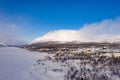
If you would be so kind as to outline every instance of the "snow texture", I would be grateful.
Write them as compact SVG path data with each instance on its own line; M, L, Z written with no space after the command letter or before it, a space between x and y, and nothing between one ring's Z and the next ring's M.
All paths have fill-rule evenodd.
M57 79L62 80L63 73L62 75L61 72L56 73L55 70L59 70L59 68L56 63L55 63L48 61L47 61L43 63L40 64L42 65L36 66L39 64L35 62L38 60L44 60L44 57L48 54L42 53L32 52L26 51L26 50L13 47L1 47L0 50L0 80L59 80Z

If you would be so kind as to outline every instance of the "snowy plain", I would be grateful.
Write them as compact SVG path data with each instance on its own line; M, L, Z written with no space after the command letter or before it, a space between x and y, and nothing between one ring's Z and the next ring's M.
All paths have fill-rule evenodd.
M75 67L76 70L84 67L91 70L91 72L96 72L91 69L95 69L98 70L97 74L100 75L104 74L108 76L108 79L105 80L120 80L119 74L115 75L113 75L111 69L115 69L118 68L119 69L118 65L114 66L109 68L101 67L104 69L99 70L100 68L98 67L103 66L100 64L96 65L96 68L90 65L90 61L87 65L81 65L79 60L67 60L67 63L65 67L64 64L65 63L50 61L52 60L47 60L46 57L51 56L53 56L53 54L41 53L35 52L31 52L25 49L23 49L15 47L0 47L0 80L66 80L65 77L67 75L66 73L70 71L71 67ZM119 50L115 50L114 53L115 56L119 56L120 55ZM109 56L113 55L108 52L105 54L103 55ZM106 61L102 63L105 64L108 62ZM107 67L110 65L106 65L106 67ZM93 80L91 79L93 78L89 79L87 80ZM98 77L97 79L94 80L98 80ZM74 73L72 72L71 72L72 74ZM107 51L111 51L109 50L108 50ZM84 59L83 61L85 61ZM115 68L113 67L117 67ZM89 77L91 77L90 75ZM102 80L101 78L100 80ZM68 65L70 66L67 66Z
M57 79L62 80L61 76L62 76L64 75L59 72L57 73L52 71L55 70L53 69L59 68L57 64L49 61L44 62L44 65L35 66L37 65L35 65L37 60L40 59L42 60L47 54L45 53L31 52L27 51L24 49L17 48L13 47L0 47L0 80L59 80Z

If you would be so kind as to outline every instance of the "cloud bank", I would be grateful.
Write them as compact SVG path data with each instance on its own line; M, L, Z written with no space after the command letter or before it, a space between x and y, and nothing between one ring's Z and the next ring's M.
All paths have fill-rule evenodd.
M73 41L88 42L98 42L102 41L113 42L120 42L120 18L118 18L114 20L103 20L103 21L90 24L86 24L81 28L78 30L61 30L53 31L49 32L43 36L36 39L31 42L32 43L40 42L49 41Z

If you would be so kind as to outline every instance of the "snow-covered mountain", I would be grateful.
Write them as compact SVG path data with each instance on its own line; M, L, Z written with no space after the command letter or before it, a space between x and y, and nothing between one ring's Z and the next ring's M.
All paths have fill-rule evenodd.
M51 42L49 43L53 42L51 43L58 43L56 44L61 43L59 44L64 43L73 43L73 42L77 44L78 43L87 43L91 42L95 43L93 42L97 43L108 42L109 43L120 42L120 38L117 38L115 35L114 38L110 37L112 38L108 38L108 37L100 39L96 37L98 39L94 39L88 40L90 39L86 40L88 39L78 39L72 38L74 39L66 38L58 37L61 39L58 39L54 37L47 37L49 38L42 36L44 37L39 37L35 39L29 43L27 44L35 44L40 43L44 43L48 42L46 43Z
M30 44L44 42L54 41L61 42L74 42L72 41L81 42L120 42L120 34L116 33L116 34L111 33L111 34L108 33L104 34L100 34L99 30L94 32L90 30L91 31L86 31L86 29L84 30L60 30L49 32L41 37L36 38L36 39L31 42L30 43Z
M78 36L76 37L74 35L76 35L77 34L76 31L73 30L66 30L64 31L65 30L55 31L55 32L49 32L47 34L41 37L39 37L34 40L32 42L30 42L30 44L33 44L33 43L40 43L40 42L51 42L52 41L52 42L62 42L63 43L63 42L71 42L71 41L74 41L77 40L77 41L79 40L79 37ZM70 32L70 34L68 34ZM74 36L74 37L73 36Z

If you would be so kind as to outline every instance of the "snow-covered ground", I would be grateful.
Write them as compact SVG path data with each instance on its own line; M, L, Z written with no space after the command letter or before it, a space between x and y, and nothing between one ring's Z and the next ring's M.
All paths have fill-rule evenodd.
M62 69L58 64L54 63L51 61L42 61L46 55L49 55L45 53L30 52L23 49L12 47L0 47L0 80L60 80L64 79L61 77L65 74L62 74ZM39 64L35 62L40 59Z
M3 42L0 42L0 46L3 47L1 46L6 46L8 45Z
M90 55L85 55L80 53L79 55L76 54L79 59L70 58L72 59L66 58L65 60L65 57L70 57L69 54L68 54L61 56L56 57L56 61L52 61L52 56L54 56L54 54L41 53L35 52L31 52L24 49L13 47L0 47L0 80L74 80L72 79L77 80L120 80L120 67L119 63L120 59L118 58L101 57L102 56L92 54ZM117 50L111 52L117 52L113 54L115 55L113 56L120 55L119 51ZM112 51L108 49L107 53L103 54L106 55L112 55L112 54L108 52L108 51ZM75 57L75 55L72 56ZM48 58L50 58L51 56L51 59Z

